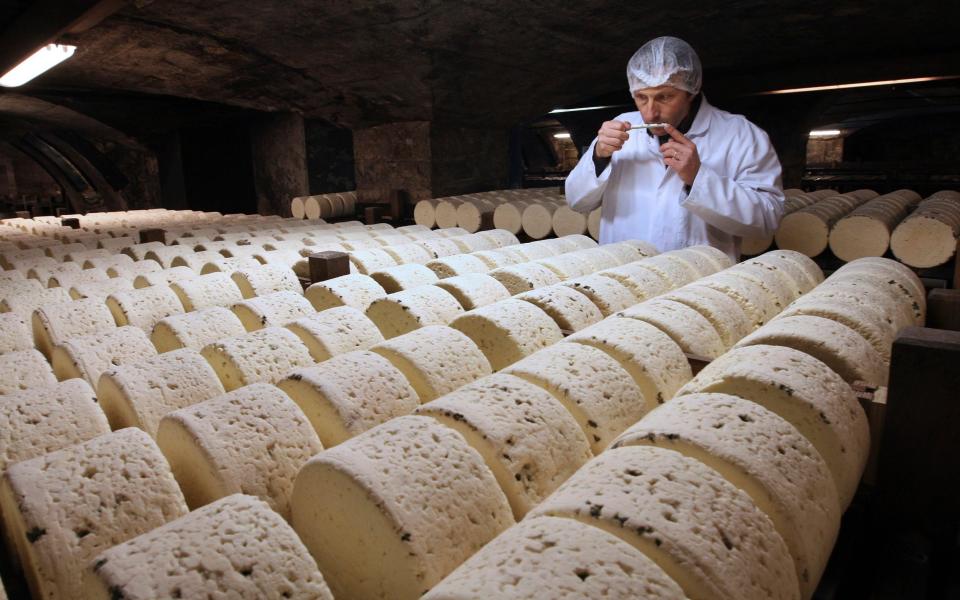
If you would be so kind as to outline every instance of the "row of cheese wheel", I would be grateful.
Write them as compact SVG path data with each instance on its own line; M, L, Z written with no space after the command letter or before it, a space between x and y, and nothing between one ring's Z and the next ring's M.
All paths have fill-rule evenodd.
M812 192L805 192L800 189L793 188L784 190L784 215L790 214L826 198L838 194L833 190L819 190ZM773 234L763 237L748 237L742 238L741 251L744 255L751 256L762 254L770 249L774 240Z
M294 197L290 203L290 212L295 219L320 219L337 218L355 215L357 195L355 191L338 193L331 193L308 196Z

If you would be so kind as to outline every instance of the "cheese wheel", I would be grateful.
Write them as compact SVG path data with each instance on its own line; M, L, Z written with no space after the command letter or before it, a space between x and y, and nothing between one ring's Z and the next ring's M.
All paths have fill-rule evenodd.
M200 274L204 275L217 272L231 273L237 270L255 268L260 265L259 261L251 257L237 256L239 257L221 258L207 261L200 269Z
M361 312L351 307L344 306L330 309L303 317L285 326L291 331L305 344L314 361L321 362L337 355L359 350L365 350L385 339L374 323Z
M522 212L530 203L521 200L515 201L505 202L497 206L494 211L493 222L495 228L507 231L515 235L522 231Z
M461 248L454 242L450 239L442 238L420 240L414 243L426 250L430 255L430 260L437 258L454 255L462 253Z
M562 236L552 240L546 240L544 241L557 244L562 247L564 252L570 252L576 250L583 250L598 247L597 242L586 235L575 235ZM634 241L628 241L624 243L631 243Z
M366 351L356 351L336 356L317 366L297 370L277 384L304 412L325 448L330 448L393 418L412 413L419 405L419 399L414 389L400 371L381 355Z
M414 220L416 224L431 228L436 225L436 209L437 201L430 199L418 200L414 207Z
M288 291L280 291L251 298L235 304L231 308L232 312L240 319L247 331L254 331L265 327L278 326L284 326L302 317L317 314L310 302L300 293Z
M592 267L593 272L618 266L623 264L620 258L615 254L607 252L601 248L597 247L579 250L569 253L570 254L588 262Z
M417 414L433 417L443 424L459 432L469 444L481 454L508 499L515 518L519 519L551 493L576 470L590 459L592 455L586 436L577 423L558 400L545 390L520 378L505 374L494 374L471 383L420 407Z
M676 287L669 279L656 271L644 267L642 261L637 261L632 263L598 271L595 275L611 278L629 289L640 302L664 293Z
M477 257L470 254L461 254L432 260L426 264L426 267L432 270L438 278L442 279L462 275L477 273L485 273L491 269L481 260Z
M584 295L597 306L604 317L632 306L641 300L627 287L620 283L615 279L596 274L580 277L563 282L562 284Z
M494 269L515 264L522 261L503 249L501 250L481 251L470 253L470 255L479 259L487 266L488 270Z
M601 207L598 207L590 212L587 219L587 227L590 237L595 240L599 240L602 215Z
M179 245L173 246L163 246L152 248L145 253L143 260L152 260L157 262L165 269L177 266L173 264L174 259L189 253L190 255L194 252L192 249Z
M623 431L643 417L654 405L646 399L638 385L617 360L599 349L583 344L557 344L538 352L504 369L504 373L516 376L545 389L557 398L578 423L586 436L594 454L599 454Z
M662 298L656 298L632 307L620 313L621 317L635 319L651 324L667 334L685 353L713 360L723 354L728 348L717 331L706 317L685 304Z
M754 330L753 323L737 302L725 294L711 288L700 286L691 286L678 289L660 297L665 300L685 305L694 310L704 317L719 335L724 348L727 349Z
M556 209L552 217L552 228L555 234L559 236L578 234L585 234L588 230L587 215L573 210L569 206L563 205Z
M105 302L107 297L113 293L134 290L134 285L130 280L121 278L107 278L106 280L84 284L75 284L71 286L69 291L70 295L73 299L95 299L103 303Z
M852 303L859 305L867 298L879 297L877 303L868 305L874 310L880 308L884 319L893 331L898 331L906 326L923 326L923 314L914 308L912 298L907 291L882 278L861 273L844 273L839 276L829 278L814 295L823 298L831 297L833 291L841 292L840 301L845 301L846 296L853 296Z
M463 275L441 279L434 285L448 292L459 302L463 309L469 311L510 297L509 291L498 281L485 273L471 273Z
M356 274L339 277L315 283L308 287L305 293L306 298L310 301L316 311L320 311L339 306L349 306L364 311L376 300L386 297L386 293L380 285L369 276Z
M534 263L522 263L494 269L488 273L502 284L512 295L559 283L560 279L554 272L545 266Z
M507 530L473 556L424 596L424 600L462 600L484 598L516 600L540 597L560 599L585 598L643 598L651 600L680 600L685 598L679 586L645 555L620 539L597 528L569 519L548 517L525 520Z
M200 352L215 370L225 390L229 391L258 382L275 383L297 368L313 365L314 362L307 348L293 332L279 327L269 327L232 338L222 339L207 345Z
M180 282L195 278L200 276L196 272L186 267L173 267L175 268L164 269L142 273L138 274L134 279L134 288L143 288L153 286L167 286L176 282Z
M615 358L634 379L640 388L647 402L661 404L673 397L674 393L692 377L689 363L683 351L669 336L650 324L635 319L615 318L602 321L567 338L567 342L580 343L596 347Z
M774 239L774 235L768 235L770 236L758 237L745 237L741 239L741 245L740 250L742 255L747 256L754 256L759 255L767 251L772 246Z
M462 252L470 252L495 249L499 247L489 239L474 233L449 238L458 248Z
M62 261L65 255L75 253L87 251L87 247L81 243L64 243L64 244L53 246L49 246L42 249L41 255L44 254L58 261Z
M698 461L719 472L727 481L747 493L756 505L770 520L790 551L803 598L811 598L821 577L839 532L841 511L837 490L828 467L813 445L787 421L756 403L726 394L707 393L683 395L656 409L618 438L612 447L635 446L654 446L675 451Z
M492 216L497 204L488 200L479 199L475 200L472 199L460 204L456 210L456 217L457 225L462 228L471 233L479 231L482 226L484 217L492 219Z
M911 269L895 261L882 258L862 258L847 264L838 269L834 275L838 277L848 273L856 273L881 278L888 284L897 288L903 293L909 294L913 301L912 309L925 317L926 309L926 290L921 280Z
M440 279L432 270L421 264L410 263L375 271L369 275L389 294L436 282Z
M547 203L534 203L524 209L522 217L522 225L524 233L532 239L541 239L546 237L551 233L553 226L553 215L559 207L559 204Z
M435 213L436 225L440 228L452 228L457 226L457 208L464 200L453 198L445 198L438 202L435 209Z
M751 320L755 328L759 327L771 320L782 310L776 306L776 300L758 284L754 280L732 274L725 271L698 280L691 288L708 287L725 294L737 302Z
M294 218L299 219L303 219L306 217L305 204L305 197L295 197L291 200L290 207L291 213Z
M93 560L84 577L84 598L105 600L118 596L131 600L145 600L162 597L196 598L207 595L242 598L271 597L275 595L298 600L332 600L333 596L308 551L289 524L261 500L250 496L234 494L102 553ZM198 565L218 565L217 570L197 569Z
M157 444L165 455L191 509L196 509L235 492L257 496L287 520L291 517L289 503L297 471L314 455L324 450L319 439L300 408L281 389L265 383L256 383L167 414L161 419L157 433Z
M228 307L240 302L244 298L234 279L224 273L213 273L184 280L173 281L170 286L180 299L185 311L190 312L217 306Z
M436 258L432 252L422 245L415 243L407 243L386 247L382 249L394 262L394 264L402 264L413 263L424 264ZM387 264L368 270L369 272L393 265Z
M831 222L839 218L842 214L827 216L822 213L814 212L813 207L786 215L782 218L775 237L778 248L797 251L809 257L817 256L823 252L828 246Z
M457 318L450 323L451 327L460 331L470 338L485 355L493 370L497 371L542 348L561 341L563 337L559 327L548 314L531 303L511 298L473 310Z
M479 454L465 442L461 435L427 417L401 416L313 457L298 474L291 502L293 526L325 575L335 598L417 599L466 559L514 523L508 502Z
M550 316L563 333L572 333L583 329L601 321L604 317L597 305L592 302L589 297L572 288L561 284L555 284L517 295L516 299L531 303Z
M39 307L34 311L31 321L36 346L46 357L50 357L55 346L70 338L109 331L117 327L114 318L106 304L95 298L62 302Z
M289 291L302 294L303 289L297 276L291 268L280 265L266 265L253 269L242 269L232 272L230 276L245 299L282 291Z
M519 241L514 232L511 232L500 228L498 228L477 233L478 236L491 242L498 248L502 248L519 244Z
M741 340L736 347L741 347L760 344L794 348L822 361L850 384L860 380L874 387L886 386L888 372L882 358L871 345L856 332L845 325L830 319L809 315L796 315L778 319Z
M358 273L367 275L377 270L402 264L398 259L384 248L367 248L349 252L351 265Z
M0 404L0 473L12 464L46 454L74 444L80 443L110 432L110 427L104 414L98 405L96 395L91 387L81 379L72 379L48 387L29 389L4 395Z
M27 279L34 279L39 281L45 288L51 277L55 277L61 275L73 276L80 273L82 266L74 262L67 262L65 263L60 263L52 267L37 266L29 269L26 273ZM14 272L19 274L19 270Z
M140 328L149 333L159 321L170 316L183 313L183 306L179 298L169 286L151 286L151 287L114 293L107 297L106 304L113 317L117 326L131 325Z
M246 330L237 316L228 309L221 307L213 307L205 309L164 318L156 324L151 335L151 340L158 352L162 353L181 348L188 348L198 351L208 344L221 339L242 335Z
M101 374L112 367L135 362L157 355L156 349L141 329L130 326L123 326L89 335L74 337L63 341L52 350L51 361L53 370L60 381L72 378L83 378L92 386L96 386Z
M651 558L682 588L687 597L720 599L769 598L800 599L800 588L788 549L768 517L761 512L746 493L727 481L713 469L674 451L653 447L628 446L604 452L576 473L550 497L530 514L537 516L562 516L593 525L623 539Z
M20 297L39 294L45 291L44 285L40 282L34 279L26 279L18 281L5 281L0 289L5 304L9 301ZM9 311L8 307L4 312Z
M617 258L620 264L625 264L653 256L657 254L655 251L651 252L643 250L637 246L630 243L622 242L605 244L599 248L606 253L611 254Z
M438 286L427 285L388 295L384 298L373 301L364 314L375 323L387 340L429 325L445 325L451 322L464 312L460 304L454 296Z
M723 251L708 245L696 245L685 248L680 251L685 257L691 254L696 254L709 260L714 266L714 273L732 267L734 263L733 259Z
M920 268L931 268L948 262L956 253L957 238L960 234L960 202L943 200L928 199L921 202L912 214L897 225L890 238L890 246L893 253L898 259L913 267Z
M679 287L693 282L701 277L697 270L689 263L676 255L669 255L664 254L653 256L631 264L635 264L639 267L653 271L669 282L674 287Z
M758 403L788 421L810 441L829 466L843 509L850 505L869 454L870 434L866 416L849 385L825 363L803 352L788 347L765 345L755 345L735 349L709 364L691 381L678 392L677 396L703 392L730 394Z
M421 402L428 402L492 372L489 361L473 341L461 332L450 327L428 326L373 346L371 350L385 357L405 375L417 394Z
M91 560L102 551L186 514L187 507L165 460L151 438L139 429L129 428L97 437L92 440L11 465L0 485L0 504L6 529L14 541L31 593L38 598L82 598L82 573Z
M17 351L32 349L34 346L33 334L27 320L16 313L0 313L0 354Z
M854 292L843 290L831 285L829 289L817 289L792 305L777 318L783 318L803 315L825 318L844 325L854 331L870 344L884 363L889 363L893 341L896 335L892 317L895 316L896 303L888 297L876 295L867 299Z
M97 391L100 405L113 429L136 426L155 438L161 418L168 413L206 400L224 393L224 389L211 366L197 351L189 349L180 349L106 370L98 380Z
M224 258L224 256L218 252L210 251L202 251L200 252L186 253L175 257L170 264L171 267L184 266L200 274L204 265L208 262Z
M590 274L594 271L592 264L570 253L539 259L534 263L547 267L562 281Z

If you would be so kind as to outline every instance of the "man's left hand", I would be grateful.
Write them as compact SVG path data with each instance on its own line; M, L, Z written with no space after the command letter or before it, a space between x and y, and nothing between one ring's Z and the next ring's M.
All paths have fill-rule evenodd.
M672 139L661 146L660 150L664 157L665 164L677 171L681 179L686 185L691 186L699 170L701 164L696 145L672 125L666 124L665 129Z

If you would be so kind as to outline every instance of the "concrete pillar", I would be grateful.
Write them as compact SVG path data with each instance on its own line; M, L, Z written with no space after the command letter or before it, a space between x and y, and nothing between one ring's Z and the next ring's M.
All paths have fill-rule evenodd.
M308 178L304 123L302 115L291 113L270 113L256 120L251 127L251 151L258 212L263 215L274 214L290 216L290 199L308 194Z

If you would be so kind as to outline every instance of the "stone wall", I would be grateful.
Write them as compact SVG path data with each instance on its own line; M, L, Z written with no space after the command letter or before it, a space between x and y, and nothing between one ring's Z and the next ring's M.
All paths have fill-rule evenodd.
M337 127L323 120L306 120L305 127L307 164L309 183L309 191L310 195L348 191L356 189L353 133L348 129Z
M507 130L455 128L434 124L431 130L432 168L432 196L437 197L507 188L509 173L509 134Z
M290 201L293 197L306 195L308 191L306 148L304 121L301 115L294 113L272 113L259 118L251 124L251 151L258 212L263 215L275 214L290 217Z
M356 188L361 199L375 201L386 198L391 189L406 190L413 201L432 197L432 179L430 122L423 121L394 123L356 130L353 137L356 180Z

